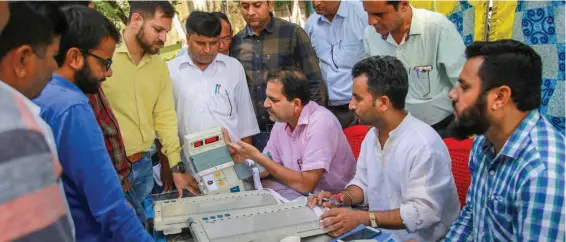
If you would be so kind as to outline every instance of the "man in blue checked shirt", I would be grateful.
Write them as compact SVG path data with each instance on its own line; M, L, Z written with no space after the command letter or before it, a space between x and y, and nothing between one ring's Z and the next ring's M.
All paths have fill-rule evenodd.
M499 41L473 44L466 49L467 60L459 77L459 83L449 94L454 106L456 120L451 126L455 133L462 137L477 134L470 156L469 164L472 180L467 195L466 204L459 218L451 227L445 241L565 241L564 182L565 146L564 135L536 110L540 106L541 96L542 62L540 56L530 47L520 42L512 40Z

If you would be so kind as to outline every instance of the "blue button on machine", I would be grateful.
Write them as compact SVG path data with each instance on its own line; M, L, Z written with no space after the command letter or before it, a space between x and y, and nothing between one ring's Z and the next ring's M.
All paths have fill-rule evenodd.
M230 214L226 213L228 214L223 215L226 217L230 217Z
M207 217L203 217L202 220L207 221L209 219Z
M218 218L223 218L223 215L217 215Z
M210 219L215 219L217 217L213 216L210 216Z
M230 191L231 193L240 192L240 187L239 186L235 186L235 187L230 188Z

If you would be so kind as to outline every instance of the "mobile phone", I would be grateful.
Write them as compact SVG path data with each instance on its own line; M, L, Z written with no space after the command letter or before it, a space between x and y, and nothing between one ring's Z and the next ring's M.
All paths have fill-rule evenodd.
M371 227L361 226L339 237L336 241L341 242L351 241L358 240L372 239L376 237L381 234L381 231Z

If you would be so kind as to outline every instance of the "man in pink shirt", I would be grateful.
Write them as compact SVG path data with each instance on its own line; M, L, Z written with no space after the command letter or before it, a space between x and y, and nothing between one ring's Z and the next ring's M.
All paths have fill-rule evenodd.
M263 105L268 111L271 120L276 122L272 128L270 138L264 150L264 154L269 154L271 158L263 154L253 146L243 142L235 144L229 144L237 153L247 159L252 159L267 170L262 175L262 183L265 188L270 188L276 191L284 197L291 200L310 192L318 192L322 190L333 192L341 191L352 178L355 172L355 159L338 120L330 111L310 100L308 81L304 75L296 68L286 68L267 74L266 100Z

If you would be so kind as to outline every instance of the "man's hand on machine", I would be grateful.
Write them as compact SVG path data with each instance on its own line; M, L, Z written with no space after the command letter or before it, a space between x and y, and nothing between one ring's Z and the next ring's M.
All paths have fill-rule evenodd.
M258 149L251 145L242 141L239 141L235 144L231 143L227 143L228 147L229 147L237 152L237 154L243 158L243 160L248 159L250 159L256 161L259 159L257 158L262 156L262 155L260 151Z
M179 194L179 198L181 198L183 194L183 188L186 188L190 192L195 195L200 195L200 193L197 182L193 177L189 175L185 172L181 173L182 172L173 172L173 180L175 184L175 186Z
M245 161L245 158L238 154L229 144L231 144L232 141L231 140L227 130L224 128L222 128L222 132L225 143L226 143L233 161L237 164L241 163Z

